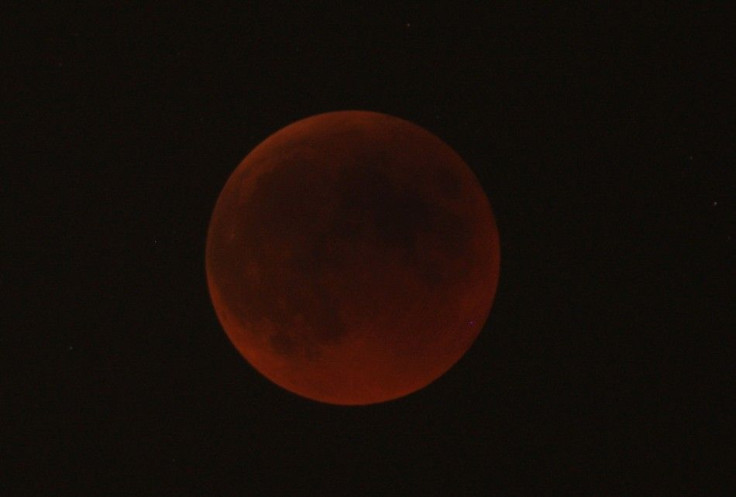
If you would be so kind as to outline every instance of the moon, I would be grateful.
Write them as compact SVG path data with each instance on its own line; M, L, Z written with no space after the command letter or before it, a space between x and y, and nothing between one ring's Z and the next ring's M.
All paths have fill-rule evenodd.
M500 263L499 236L491 205L477 178L459 155L435 135L410 122L381 113L352 110L325 113L302 119L274 133L249 153L229 177L216 202L207 233L205 260L208 287L216 314L232 344L255 369L272 382L297 395L328 404L363 405L390 401L422 389L447 372L470 348L487 320L497 288Z

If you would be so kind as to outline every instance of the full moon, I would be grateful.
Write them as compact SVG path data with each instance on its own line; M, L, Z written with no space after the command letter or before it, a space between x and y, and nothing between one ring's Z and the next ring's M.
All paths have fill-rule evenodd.
M207 281L214 309L229 339L245 359L265 377L292 393L320 402L342 405L365 405L397 399L423 388L447 372L470 348L487 320L497 287L500 261L499 236L490 203L477 178L459 155L435 135L414 124L388 115L365 111L339 111L304 118L276 132L251 151L229 177L216 203L208 229L205 259Z

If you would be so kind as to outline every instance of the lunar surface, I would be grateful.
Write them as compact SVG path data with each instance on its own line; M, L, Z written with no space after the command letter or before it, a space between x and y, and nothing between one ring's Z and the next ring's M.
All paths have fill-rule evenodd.
M472 345L488 317L497 286L500 260L498 232L489 201L472 171L450 147L428 131L399 118L367 111L340 111L308 117L280 130L256 147L231 174L217 200L208 231L205 260L208 285L215 310L225 332L242 356L261 374L286 390L316 401L344 405L372 404L399 398L423 388L447 372Z

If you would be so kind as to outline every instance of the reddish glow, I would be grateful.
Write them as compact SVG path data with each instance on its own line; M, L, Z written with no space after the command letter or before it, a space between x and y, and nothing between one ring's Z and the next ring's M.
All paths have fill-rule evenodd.
M275 133L252 151L233 172L218 198L208 231L206 262L208 283L215 310L231 342L254 368L278 385L301 396L328 403L354 405L388 401L421 389L445 373L471 347L488 315L497 287L500 260L498 234L491 207L477 179L460 157L437 137L411 123L386 115L358 110L317 115L297 122Z

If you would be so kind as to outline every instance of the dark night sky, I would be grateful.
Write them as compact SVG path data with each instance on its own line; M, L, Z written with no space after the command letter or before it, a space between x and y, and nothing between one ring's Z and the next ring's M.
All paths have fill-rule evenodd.
M734 410L727 408L735 358L732 279L734 272L734 181L728 177L736 161L728 100L736 84L729 85L725 13L680 2L647 2L633 9L590 2L478 2L474 9L451 3L329 9L313 2L213 2L114 2L90 8L65 1L52 10L4 7L3 66L2 278L4 307L0 335L0 495L368 495L691 495L719 485L734 471ZM226 339L210 303L204 276L204 240L211 210L228 175L252 148L277 129L313 113L361 108L396 115L429 129L455 148L475 171L493 204L502 239L502 277L491 317L473 348L446 376L414 395L379 406L344 408L313 403L279 389L251 369Z

